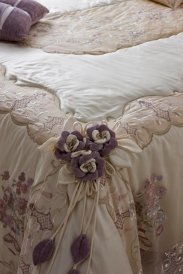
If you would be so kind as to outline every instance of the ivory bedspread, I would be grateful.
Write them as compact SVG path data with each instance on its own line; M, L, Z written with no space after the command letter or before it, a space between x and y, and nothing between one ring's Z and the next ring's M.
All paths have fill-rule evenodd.
M0 236L0 274L79 274L124 274L170 274L183 273L183 222L181 217L183 193L182 183L183 173L182 159L183 113L183 60L182 62L183 32L171 38L151 42L113 53L100 56L79 56L45 53L38 49L20 48L14 45L0 44L0 64L5 65L0 67ZM115 136L117 144L103 160L105 164L103 175L95 181L81 183L76 180L70 164L56 159L53 149L62 132L76 130L78 134L87 138L86 129L96 124L108 126L104 137ZM38 266L34 265L33 253L38 243L51 237L55 238L56 249L47 261ZM82 239L88 240L89 252L83 255L85 260L76 262L71 246L81 233L85 233ZM152 22L157 23L159 19L156 11L152 16ZM164 8L168 17L181 11L169 12ZM106 6L95 10L109 10L113 7ZM88 16L92 10L82 12ZM74 19L80 12L72 13ZM112 6L128 5L120 3ZM177 22L182 22L181 14ZM65 14L66 19L72 14ZM91 161L99 161L97 157ZM149 7L155 3L148 3Z
M88 268L88 261L79 266L81 273L85 273L87 268L89 273L101 274L103 270L107 273L121 274L121 268L127 273L141 273L143 268L144 273L174 273L182 268L182 222L180 216L183 193L181 188L182 168L182 156L183 97L182 93L176 93L169 96L156 96L146 97L133 101L127 105L123 116L108 123L110 128L115 127L116 136L120 136L122 147L113 152L111 162L115 170L112 174L107 174L100 180L100 195L97 210L97 218L93 249L90 264ZM37 147L52 136L59 136L61 131L72 129L76 121L73 117L66 117L59 107L53 96L42 90L15 86L12 82L3 79L3 72L1 78L0 120L1 134L0 145L2 156L0 163L1 183L1 237L3 252L1 256L0 267L1 273L16 273L19 258L18 273L47 273L49 262L39 267L32 266L32 253L33 249L39 241L52 235L64 218L67 209L75 186L72 182L72 177L68 174L68 183L59 176L60 168L56 159L50 153L40 151ZM73 241L78 235L83 207L83 199L80 197L78 204L70 218L58 254L55 259L50 273L67 273L72 266L72 258L70 254L70 247ZM90 215L90 209L92 205L92 199L88 197L86 217ZM127 151L124 145L129 141ZM45 176L49 174L49 176L45 181ZM89 229L88 236L92 234Z
M171 36L179 33L183 31L183 7L174 10L151 1L147 0L134 0L132 1L122 1L108 5L85 10L77 11L64 14L60 13L54 15L50 15L44 22L38 24L31 30L29 42L28 44L33 47L41 48L48 52L82 54L102 54L115 51L121 48L125 48L137 45L149 41Z

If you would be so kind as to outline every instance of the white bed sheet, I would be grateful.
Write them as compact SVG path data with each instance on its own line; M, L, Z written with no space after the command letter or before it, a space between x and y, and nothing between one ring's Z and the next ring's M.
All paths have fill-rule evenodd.
M86 55L80 56L45 53L38 49L22 48L15 45L0 44L0 62L6 66L8 77L18 79L17 83L22 85L43 86L47 88L61 99L61 104L65 111L73 113L77 119L84 121L99 120L110 117L117 117L122 114L125 105L129 102L142 96L157 95L168 95L175 91L183 92L183 33L176 36L147 43L127 49L122 49L117 52L100 56L92 56Z
M121 1L119 0L39 0L37 1L44 5L48 8L50 12L54 12L58 11L63 12L67 12L77 10L85 9L93 7L98 5L111 4L111 3Z

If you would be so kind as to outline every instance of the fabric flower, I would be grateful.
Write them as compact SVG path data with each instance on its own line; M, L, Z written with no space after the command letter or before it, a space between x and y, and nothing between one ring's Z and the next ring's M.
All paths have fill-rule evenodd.
M66 161L70 161L71 159L71 153L84 149L85 145L85 143L83 139L83 136L77 131L70 132L66 131L63 131L61 136L57 143L55 150L55 155L57 159L65 160Z
M104 171L104 160L101 158L99 153L97 152L91 152L90 150L90 154L83 155L83 154L78 157L76 157L71 160L71 164L76 178L82 179L84 181L91 180L95 180L102 176Z
M116 148L117 146L117 141L115 137L115 133L106 126L107 125L101 124L103 125L98 125L91 127L87 129L87 133L89 138L88 146L90 150L95 151L99 151L100 155L103 157L109 155L110 151Z

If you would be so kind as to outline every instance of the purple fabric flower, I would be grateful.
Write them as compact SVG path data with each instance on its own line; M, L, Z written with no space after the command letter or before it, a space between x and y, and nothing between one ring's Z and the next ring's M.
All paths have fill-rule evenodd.
M83 136L77 131L70 132L66 131L63 131L61 136L56 146L55 151L55 155L57 159L59 159L67 161L71 161L71 154L76 151L83 150L85 146L85 141L84 143Z
M95 151L96 152L89 152L89 154L82 155L78 157L72 159L71 164L73 168L76 178L82 179L84 181L91 180L95 180L102 176L104 171L104 160L101 158L99 153Z
M116 148L117 146L117 141L115 135L116 134L105 125L104 124L102 125L98 125L91 127L87 129L87 133L89 138L89 140L87 143L89 149L93 151L99 151L100 155L103 157L109 155L110 151Z

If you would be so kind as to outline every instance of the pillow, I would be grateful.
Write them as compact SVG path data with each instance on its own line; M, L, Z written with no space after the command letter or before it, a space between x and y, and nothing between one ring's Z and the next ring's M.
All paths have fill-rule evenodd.
M173 8L176 8L180 6L183 2L183 0L154 0L154 1L165 5L166 6Z
M21 41L27 38L32 23L31 18L26 12L15 7L2 3L0 3L0 40L11 41Z
M33 0L0 0L1 3L5 3L18 8L27 12L30 16L32 20L32 25L36 23L42 18L43 18L45 14L49 12L48 9L39 3Z

